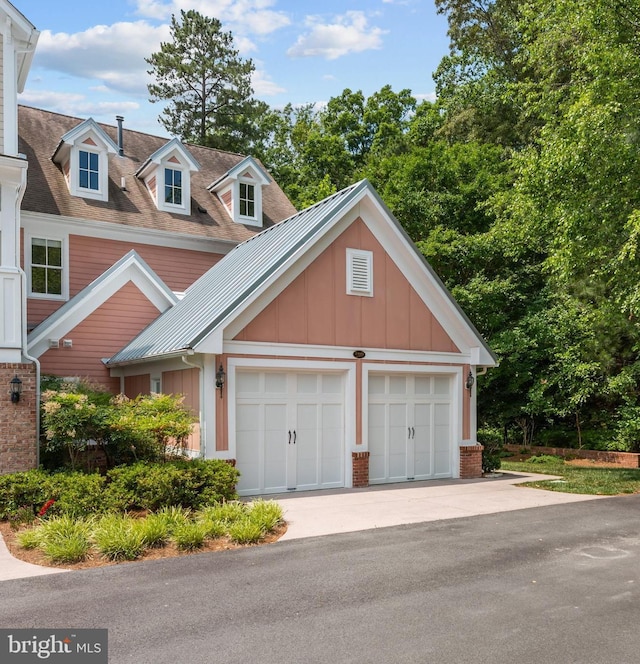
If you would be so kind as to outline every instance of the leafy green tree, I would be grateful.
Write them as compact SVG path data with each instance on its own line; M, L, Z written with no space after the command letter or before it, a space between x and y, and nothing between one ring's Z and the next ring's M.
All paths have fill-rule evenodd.
M168 103L159 119L168 132L186 141L222 148L243 146L241 138L262 108L252 98L251 75L254 70L253 61L240 58L233 44L233 34L223 31L219 20L204 16L195 10L181 11L180 17L171 16L171 42L161 43L160 50L146 59L155 82L149 84L150 101Z

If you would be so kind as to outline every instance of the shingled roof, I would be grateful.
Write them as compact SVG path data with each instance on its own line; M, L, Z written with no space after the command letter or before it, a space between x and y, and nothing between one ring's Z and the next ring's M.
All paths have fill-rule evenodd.
M22 206L23 211L65 216L151 230L171 232L218 240L241 242L255 235L256 228L234 223L215 194L206 189L246 157L241 155L189 144L184 145L201 167L201 171L191 174L192 215L183 215L165 212L157 209L145 185L135 174L151 155L168 143L169 139L124 129L123 134L124 157L109 155L109 202L104 202L71 196L60 167L51 160L62 136L87 119L66 116L25 106L19 106L19 150L26 155L29 163L27 187ZM263 228L267 228L295 213L295 209L274 180L263 189ZM117 127L98 124L113 141L117 143ZM127 190L120 189L123 177Z

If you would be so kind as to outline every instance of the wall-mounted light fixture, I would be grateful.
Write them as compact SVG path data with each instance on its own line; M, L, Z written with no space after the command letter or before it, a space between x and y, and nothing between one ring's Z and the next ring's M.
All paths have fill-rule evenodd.
M471 370L470 370L467 376L465 385L468 390L469 390L471 396L472 387L474 386L475 379Z
M216 388L220 390L220 399L223 395L223 389L225 384L226 376L222 363L221 363L216 373Z
M16 374L10 382L11 403L18 403L22 392L22 382Z

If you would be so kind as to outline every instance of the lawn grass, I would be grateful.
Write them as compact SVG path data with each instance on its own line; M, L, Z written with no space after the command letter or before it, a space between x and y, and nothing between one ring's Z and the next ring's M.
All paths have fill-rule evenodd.
M640 469L592 467L573 466L558 457L545 457L533 457L524 461L502 461L501 470L519 472L537 473L560 476L562 480L543 480L524 483L524 486L569 493L593 495L614 495L640 493Z

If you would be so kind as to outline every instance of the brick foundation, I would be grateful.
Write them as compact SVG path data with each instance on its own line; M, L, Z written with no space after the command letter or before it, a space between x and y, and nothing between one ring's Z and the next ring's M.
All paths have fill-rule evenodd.
M636 453L592 450L548 447L543 447L533 446L527 448L531 454L535 455L544 454L566 457L576 457L609 463L619 465L626 468L640 468L640 454ZM513 445L509 444L504 446L506 450L518 454L523 449L523 445Z
M367 487L369 484L369 451L363 452L352 452L352 462L353 474L352 479L354 488L363 487Z
M28 363L15 364L11 363L0 363L0 474L4 474L31 469L37 467L37 407L36 370L35 365ZM18 403L12 403L10 393L10 381L17 375L22 382L22 394Z
M482 445L475 445L471 446L463 446L459 448L460 460L460 479L472 479L482 477L482 452L484 448Z

